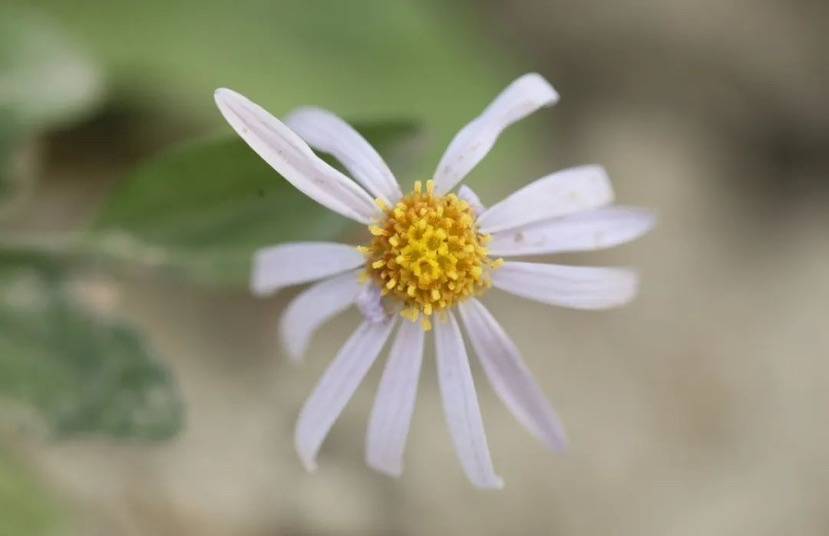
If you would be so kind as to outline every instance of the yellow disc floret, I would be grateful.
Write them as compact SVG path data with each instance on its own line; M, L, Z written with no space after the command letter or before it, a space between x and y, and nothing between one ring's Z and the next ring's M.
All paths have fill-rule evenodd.
M470 205L453 194L442 196L435 194L433 181L428 181L424 192L422 183L417 181L413 191L404 197L392 208L378 201L385 214L384 220L368 228L374 237L369 246L360 248L367 258L366 268L368 277L375 281L385 295L396 298L405 304L401 314L414 322L423 314L423 327L427 330L431 328L430 316L443 311L463 300L480 293L491 286L489 272L500 265L500 260L490 260L486 247L490 237L477 231L475 214Z

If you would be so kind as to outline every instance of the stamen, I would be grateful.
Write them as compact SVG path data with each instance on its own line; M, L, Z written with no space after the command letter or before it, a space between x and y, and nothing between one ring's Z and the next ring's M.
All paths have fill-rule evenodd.
M431 329L430 315L445 316L445 311L459 302L481 293L492 286L488 274L503 262L488 258L486 246L490 239L489 235L479 233L476 224L476 216L470 205L453 194L442 196L435 194L435 182L426 180L425 193L422 181L416 181L413 190L392 208L378 199L377 204L384 210L385 219L368 228L374 238L369 246L359 249L367 258L366 274L376 282L383 295L400 300L403 304L401 315L415 322L421 317L423 329Z

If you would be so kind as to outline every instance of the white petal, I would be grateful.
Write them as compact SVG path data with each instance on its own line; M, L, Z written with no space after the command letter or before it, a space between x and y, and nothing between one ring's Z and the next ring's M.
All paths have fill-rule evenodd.
M295 445L300 458L308 471L316 470L316 457L324 439L376 359L387 339L396 320L395 318L382 323L363 322L340 350L334 360L325 372L300 412L295 431Z
M305 242L301 243L288 243L261 249L256 252L253 261L251 281L251 291L257 295L265 295L273 293L284 287L310 282L361 266L365 263L365 257L352 246L342 244L322 242Z
M470 299L460 304L459 310L471 342L489 380L496 392L517 419L521 423L550 449L563 450L566 446L566 437L560 421L526 366L517 347L485 307L477 299Z
M381 289L373 282L367 282L360 291L355 302L359 310L365 319L372 322L381 322L387 319L389 315L385 309Z
M652 212L640 209L620 207L608 207L594 210L581 212L564 217L546 220L529 224L505 231L493 233L488 249L491 256L541 255L563 252L586 251L612 247L636 239L651 229L656 221Z
M518 78L499 94L483 113L465 126L453 139L439 163L434 176L437 192L446 193L460 181L482 160L492 147L500 134L505 128L542 107L554 104L558 99L558 94L544 78L534 72Z
M397 180L379 154L358 132L342 119L330 112L319 108L305 107L296 110L285 119L285 123L311 146L320 151L328 153L337 158L359 183L363 185L374 197L379 197L392 204L396 203L402 196Z
M474 191L466 185L462 185L458 190L458 197L468 203L475 213L478 216L486 210L480 199Z
M632 299L636 293L638 280L635 273L627 269L615 268L572 266L519 262L507 262L492 275L493 286L518 296L548 304L579 309L603 309L622 305Z
M372 410L367 434L366 459L368 465L377 470L393 476L400 476L402 472L402 459L411 419L414 411L417 388L423 354L424 332L417 323L403 321L387 361Z
M301 138L268 112L242 95L228 89L222 88L215 91L215 101L225 119L256 153L299 190L330 210L367 225L382 213L370 197L354 182L318 157Z
M360 270L355 270L322 281L310 287L295 298L286 309L281 318L279 328L280 338L290 359L296 361L300 361L314 333L321 325L353 304L362 287L358 281Z
M447 322L440 320L434 321L435 342L439 382L447 421L457 454L468 478L475 485L482 488L503 488L503 480L494 472L467 355L459 328L454 316L450 311Z
M563 170L541 178L518 190L500 202L492 206L479 217L478 224L482 232L491 233L517 227L524 224L548 219L600 207L610 203L613 197L610 181L602 166L588 165Z

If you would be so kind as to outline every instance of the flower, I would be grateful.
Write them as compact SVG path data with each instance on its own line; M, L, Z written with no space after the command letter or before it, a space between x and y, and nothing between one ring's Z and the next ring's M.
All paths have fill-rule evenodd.
M651 228L655 218L645 210L610 206L613 196L607 173L597 165L572 168L540 178L487 209L467 186L451 191L483 159L505 127L558 100L557 92L539 74L527 74L514 81L477 117L456 134L439 163L432 180L416 183L406 195L380 155L351 127L332 113L316 108L299 108L282 122L245 97L229 89L218 89L214 97L223 116L251 148L293 185L322 206L367 226L371 237L360 247L324 242L291 243L265 248L255 254L251 284L254 294L266 295L288 286L317 281L288 305L279 327L289 357L299 361L315 331L328 319L356 304L364 320L339 351L303 407L296 426L295 446L307 470L312 470L325 437L398 325L368 424L366 459L370 466L389 475L400 476L406 438L413 413L426 333L433 329L440 391L451 436L465 474L476 487L499 488L504 484L493 468L456 310L493 389L518 420L550 449L563 449L566 439L559 419L525 366L520 351L478 298L492 287L532 300L576 309L599 309L622 305L635 295L637 276L627 269L571 266L502 260L506 258L605 248L632 240ZM335 157L352 176L352 180L315 155L311 147Z

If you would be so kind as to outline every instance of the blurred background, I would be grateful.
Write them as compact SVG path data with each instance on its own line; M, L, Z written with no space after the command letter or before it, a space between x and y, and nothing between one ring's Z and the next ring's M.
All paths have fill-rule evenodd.
M826 101L829 4L818 0L658 0L497 2L271 1L4 0L0 8L0 535L242 535L351 534L760 535L829 533L829 354L829 106ZM334 321L315 339L303 366L289 364L277 346L276 319L295 290L257 301L245 290L250 254L259 246L295 239L363 240L363 231L327 214L292 190L233 136L212 103L215 87L233 87L280 116L302 103L321 105L353 121L387 159L403 184L428 177L451 136L518 75L530 71L543 73L561 93L562 101L511 128L467 181L487 203L555 169L598 161L611 172L619 203L653 208L660 218L656 230L632 245L588 255L567 255L559 262L636 266L643 280L640 297L627 308L602 313L554 309L491 292L485 299L515 340L568 428L572 446L565 455L551 455L512 419L472 363L495 465L507 484L502 492L478 492L466 481L455 458L440 407L433 361L427 353L402 479L388 479L364 467L364 429L381 368L376 366L328 437L317 474L305 474L293 450L292 429L300 405L358 318L353 310Z

